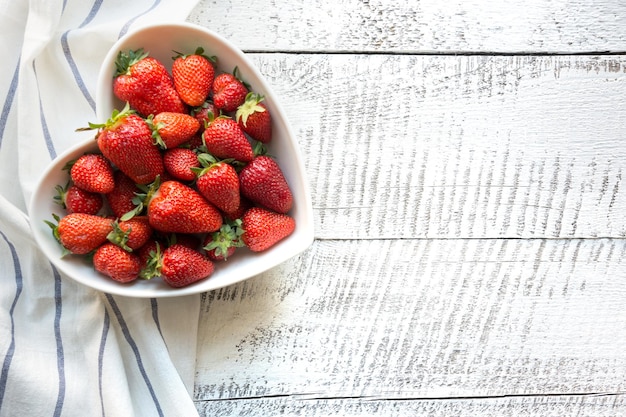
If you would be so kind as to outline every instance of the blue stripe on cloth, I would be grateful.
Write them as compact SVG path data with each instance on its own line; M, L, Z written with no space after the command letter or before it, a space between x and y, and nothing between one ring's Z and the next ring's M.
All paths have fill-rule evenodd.
M102 334L100 344L98 359L98 386L100 398L102 413L102 417L105 417L105 412L102 386L103 368L104 352L109 329L110 325L110 320L109 315L107 310L105 308L104 313L104 318Z
M15 96L19 78L19 70L21 58L18 61L12 77L8 92L3 105L2 110L0 114L0 148L2 147L2 143L8 117Z
M160 0L155 0L155 1L151 7L143 12L133 17L133 18L126 22L126 23L122 28L118 36L118 38L120 38L126 34L131 24L137 19L153 10L160 2Z
M57 400L53 416L56 417L60 416L62 411L65 397L66 388L64 350L60 329L60 325L62 308L62 293L61 288L62 284L60 275L56 268L51 264L55 282L54 294L55 306L54 330L57 347L57 366L59 377L59 384Z
M157 410L159 416L163 417L164 415L157 397L149 378L143 365L142 359L137 345L132 337L122 314L113 297L109 294L105 294L108 301L120 325L123 334L127 342L133 351L140 372L146 384Z
M95 111L95 102L87 88L71 53L68 41L68 36L71 31L70 29L62 34L61 39L61 43L64 55L70 67L76 82L81 92L87 101L91 108ZM102 4L103 0L96 0L93 5L88 15L80 25L79 28L86 26L96 15Z
M13 244L8 239L4 233L0 230L0 234L9 246L11 252L15 273L16 291L9 313L11 321L11 341L7 352L5 355L0 376L0 411L1 411L8 378L8 374L14 353L15 349L15 327L13 317L14 310L22 291L23 285L23 278L19 258Z
M158 304L156 298L152 298L150 299L152 311L152 316L160 335L163 339L163 336L158 315Z
M41 94L39 90L39 95L38 99L39 101L40 119L46 145L51 159L54 159L56 156L56 152L47 124L44 113L43 106L41 99ZM35 65L35 61L32 62L33 70L35 74L35 77L37 77L36 69Z

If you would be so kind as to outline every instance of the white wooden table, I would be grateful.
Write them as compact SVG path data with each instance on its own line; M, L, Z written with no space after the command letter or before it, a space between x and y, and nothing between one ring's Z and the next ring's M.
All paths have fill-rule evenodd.
M284 0L245 2L204 0L188 19L223 34L250 55L281 99L305 157L307 176L312 190L316 240L304 254L265 274L204 296L198 350L195 401L202 416L368 416L372 415L479 416L626 416L626 156L626 2L569 0L554 2L539 0L290 1Z

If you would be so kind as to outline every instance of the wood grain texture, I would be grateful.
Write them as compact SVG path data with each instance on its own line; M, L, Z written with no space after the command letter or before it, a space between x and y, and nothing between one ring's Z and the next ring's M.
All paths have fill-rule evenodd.
M623 316L626 293L626 241L621 239L537 240L428 240L317 241L305 254L269 272L243 283L206 294L201 315L195 399L203 407L222 407L216 400L243 399L277 396L310 396L314 398L413 399L550 395L572 395L589 393L622 394L626 364L623 348L626 337Z
M241 2L202 0L188 19L218 32L246 52L274 88L293 127L304 156L313 199L316 240L307 252L251 280L203 295L194 399L201 416L393 416L426 415L435 417L626 416L624 302L626 298L626 197L622 181L626 160L623 133L626 120L626 3L613 0L548 2L537 0L500 2L426 0L402 2L383 0Z
M626 162L626 147L622 146L626 111L626 56L567 56L521 57L465 56L451 57L376 55L312 55L252 54L252 58L277 93L296 132L304 156L313 197L317 239L446 238L625 237L626 194L621 182Z
M236 45L245 50L262 51L384 52L407 53L512 52L572 53L598 51L605 52L626 51L626 3L616 0L585 1L581 0L566 0L554 2L539 0L517 0L504 2L476 0L447 0L396 1L392 0L295 1L281 0L249 2L202 0L194 10L188 20L207 27L232 40Z
M209 416L292 416L321 417L334 416L357 417L386 416L471 417L477 416L484 417L566 417L573 416L622 417L626 412L626 403L623 395L556 396L509 398L494 398L441 400L419 399L393 401L375 398L321 399L305 395L282 398L268 398L231 400L215 402L202 402L198 404L200 413Z

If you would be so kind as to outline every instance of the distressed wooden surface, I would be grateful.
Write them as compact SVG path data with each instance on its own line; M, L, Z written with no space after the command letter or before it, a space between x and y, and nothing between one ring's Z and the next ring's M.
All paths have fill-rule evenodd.
M299 402L306 399L417 400L549 395L576 397L592 394L613 394L620 407L625 407L623 392L626 357L623 353L623 303L626 296L626 277L623 266L626 254L626 242L620 239L543 240L466 239L452 240L322 240L297 259L245 283L207 294L203 304L197 370L196 400L204 407L212 407L219 400L282 398Z
M442 400L400 400L370 399L366 401L355 398L309 399L295 400L291 398L271 398L255 400L243 400L225 401L214 404L201 404L200 412L207 411L208 415L231 416L251 416L269 415L319 417L333 416L364 417L384 415L399 416L460 417L472 416L489 417L500 417L508 415L522 415L528 417L559 417L575 415L601 417L617 417L623 415L616 406L620 399L610 395L586 397L553 396L534 398L521 397L509 398L491 398Z
M244 50L269 51L354 52L435 53L478 52L525 53L626 52L626 3L619 0L563 0L559 1L531 0L498 1L494 0L414 0L408 1L386 0L299 1L281 0L248 2L234 1L202 0L188 20L197 23L223 34Z
M617 1L509 2L454 1L224 2L204 0L188 19L219 32L247 51L278 95L302 147L313 199L316 241L305 253L251 280L203 295L194 397L201 416L521 416L626 416L626 318L626 196L621 176L626 164L623 128L626 121L626 53L626 4Z
M622 171L626 166L626 146L622 146L626 108L626 56L558 56L536 57L469 56L447 57L380 55L258 55L251 55L263 73L274 86L296 131L304 155L313 196L318 237L324 239L535 237L621 237L625 235L626 190L621 185Z

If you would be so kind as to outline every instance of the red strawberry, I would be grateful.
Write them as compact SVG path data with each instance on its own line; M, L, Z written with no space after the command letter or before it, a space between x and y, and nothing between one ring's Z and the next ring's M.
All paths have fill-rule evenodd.
M242 237L244 243L251 251L258 252L263 251L271 247L281 240L290 235L295 229L295 220L291 217L285 214L278 213L257 207L253 207L246 212L242 219L242 227L244 230Z
M272 135L271 115L263 101L264 97L255 93L248 93L245 101L237 110L235 117L242 130L255 140L264 143L270 143Z
M55 201L65 209L67 214L76 213L97 214L103 206L104 200L101 194L86 191L74 185L68 183L65 188L59 185L55 186L58 195L54 197Z
M217 58L205 56L203 47L198 47L193 54L185 55L178 53L172 65L172 74L175 87L179 95L184 102L191 106L200 106L206 99L210 93L214 78L215 72L213 64Z
M152 134L155 141L158 146L164 149L168 149L176 147L190 140L197 133L200 128L201 124L195 117L188 114L169 112L162 112L152 117L151 115L147 120L148 124L152 130Z
M209 277L214 272L214 265L204 254L183 245L175 244L162 251L158 250L149 260L147 265L142 272L142 277L148 279L159 276L169 285L176 288L184 287Z
M145 117L163 112L174 112L185 113L188 109L177 93L172 79L165 66L142 49L124 53L120 51L116 61L116 71L113 86L113 90L116 97L125 102Z
M112 223L113 229L106 238L111 242L119 246L125 250L130 252L138 249L148 242L152 235L152 228L149 223L147 216L135 216L128 220L121 220Z
M285 214L290 210L293 204L293 197L288 184L278 164L271 158L264 155L259 155L244 167L239 174L240 184L242 195L254 202L276 212Z
M210 101L206 101L199 107L197 107L192 110L192 114L201 124L200 130L203 131L206 125L215 118L220 116L220 112L214 104Z
M71 213L61 218L53 214L54 219L59 223L56 225L47 221L46 222L52 229L53 235L65 249L63 254L70 253L82 255L91 252L107 241L107 236L113 228L111 219L89 214L81 213Z
M192 170L192 168L198 168L201 166L196 153L190 149L184 148L173 148L165 151L163 159L165 169L173 178L181 181L190 182L196 179L196 175Z
M167 181L162 184L149 203L148 208L148 215L151 227L161 232L186 233L206 233L216 231L221 227L222 219L220 212L194 189L177 181Z
M234 120L224 116L220 116L212 121L205 129L203 136L203 140L208 153L212 154L217 158L224 159L231 158L243 162L250 162L254 157L254 152L250 143L239 126Z
M199 154L198 159L204 167L193 169L197 173L196 186L199 192L211 203L224 212L232 212L236 210L240 203L239 178L234 167L228 163L230 160L225 160L219 161L209 154Z
M127 105L121 112L114 111L111 118L104 124L90 124L88 128L81 129L99 129L97 136L97 142L102 154L128 176L137 184L147 184L153 182L164 170L162 158L159 148L153 143L151 131L146 121L131 111Z
M227 260L227 258L233 255L237 248L243 246L241 238L243 231L241 227L241 220L237 218L237 220L223 224L219 231L206 235L203 244L203 248L210 260L216 261Z
M138 277L142 267L141 260L137 254L131 253L112 243L107 242L98 248L94 254L93 259L93 263L95 270L111 278L116 281L123 283L127 283L133 281Z
M133 201L138 193L142 193L136 183L120 170L114 172L115 185L114 190L105 195L108 204L116 218L120 218L129 212L135 209L136 205Z
M81 156L75 161L68 164L70 177L76 186L86 191L97 193L107 193L111 191L114 186L113 169L109 161L102 154L86 154Z
M213 102L217 108L226 112L231 112L236 110L240 105L244 103L248 90L247 86L241 81L238 75L238 68L236 67L233 72L233 74L227 73L222 73L217 75L214 80L212 88L213 94Z

